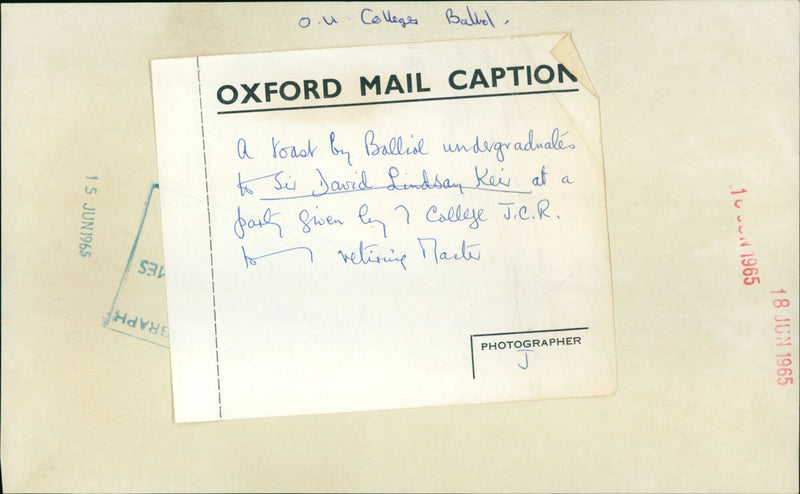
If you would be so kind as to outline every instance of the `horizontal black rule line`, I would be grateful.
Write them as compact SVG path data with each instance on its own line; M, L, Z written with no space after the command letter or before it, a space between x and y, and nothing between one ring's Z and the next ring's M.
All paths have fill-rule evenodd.
M556 329L540 330L524 331L512 332L494 333L476 334L470 336L474 337L497 336L513 335L522 334L543 333L556 332L569 331L588 330L588 327L577 327L573 328L566 328Z
M468 95L410 99L367 102L334 104L328 105L314 105L294 107L270 108L263 108L236 110L218 111L217 115L279 111L317 109L350 107L376 105L388 104L424 102L450 100L481 98L532 95L543 94L576 92L580 89L575 88L573 89L565 89L504 93L488 94Z

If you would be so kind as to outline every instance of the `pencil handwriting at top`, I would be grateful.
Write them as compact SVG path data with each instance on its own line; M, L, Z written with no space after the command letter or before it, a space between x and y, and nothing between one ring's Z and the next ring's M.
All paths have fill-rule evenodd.
M360 15L360 20L365 25L378 25L384 22L390 24L397 24L404 28L410 25L416 25L419 23L417 18L411 16L411 15L402 16L393 15L391 10L383 10L380 16L375 13L376 12L369 8L362 8Z
M367 29L378 30L384 26L393 30L399 28L404 30L412 26L421 26L420 16L416 12L400 11L394 8L377 10L367 7L358 9L339 9L335 12L326 13L321 15L302 15L293 22L295 28L301 31L310 31L316 29L345 29L352 24L367 26ZM438 25L474 28L482 28L494 30L504 27L511 22L509 18L493 16L489 9L474 10L467 5L462 8L446 8L442 17L438 16L425 22L432 22Z
M497 27L492 17L487 9L485 9L481 12L473 11L467 5L464 12L457 14L452 8L448 8L445 12L445 17L447 24L454 25L458 25L472 27L487 27L493 29ZM503 25L508 24L509 20L505 20Z

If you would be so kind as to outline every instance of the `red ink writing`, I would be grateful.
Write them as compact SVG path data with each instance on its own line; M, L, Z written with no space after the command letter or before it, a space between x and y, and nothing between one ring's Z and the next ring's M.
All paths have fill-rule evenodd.
M749 286L760 284L759 269L757 266L758 260L753 252L747 252L747 248L752 246L745 235L743 215L742 210L744 203L744 196L739 196L748 192L743 188L739 190L731 190L731 195L735 196L733 203L734 208L738 209L736 219L738 224L737 231L739 244L743 251L740 255L740 262L742 269L743 284Z

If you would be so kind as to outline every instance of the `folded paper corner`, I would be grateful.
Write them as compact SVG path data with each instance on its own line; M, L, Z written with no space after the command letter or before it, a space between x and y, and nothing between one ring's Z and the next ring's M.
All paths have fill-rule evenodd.
M574 44L570 33L564 33L560 40L554 46L549 53L570 71L587 90L597 97L597 93L581 60L580 56Z

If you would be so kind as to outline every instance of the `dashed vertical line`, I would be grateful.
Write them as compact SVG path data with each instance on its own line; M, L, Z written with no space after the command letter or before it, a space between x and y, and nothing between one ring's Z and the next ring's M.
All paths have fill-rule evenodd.
M221 389L219 358L217 318L216 305L214 264L212 234L210 208L210 202L208 177L203 112L199 57L196 58L199 104L200 108L201 130L203 155L205 179L208 226L212 293L212 305L214 332L218 400L219 418L222 418Z

